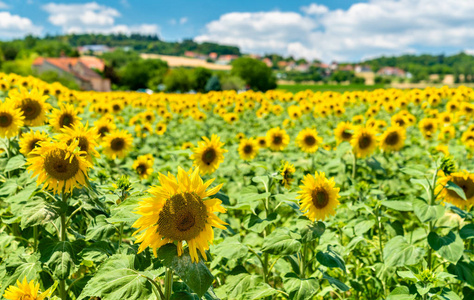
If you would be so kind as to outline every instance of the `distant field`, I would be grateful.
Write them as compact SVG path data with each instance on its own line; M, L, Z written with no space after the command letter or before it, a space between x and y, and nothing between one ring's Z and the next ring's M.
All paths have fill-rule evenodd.
M296 84L294 85L278 85L277 89L281 90L285 90L293 93L306 90L319 91L335 91L339 92L352 91L365 90L369 91L386 87L382 84L376 85L331 85L330 84L322 85L317 84L313 85Z
M146 54L144 53L140 55L144 59L160 59L166 61L170 67L191 67L193 68L198 67L202 67L213 70L223 70L227 71L231 70L231 65L221 65L213 63L210 63L204 60L200 59L186 57L176 56L165 55L153 54Z

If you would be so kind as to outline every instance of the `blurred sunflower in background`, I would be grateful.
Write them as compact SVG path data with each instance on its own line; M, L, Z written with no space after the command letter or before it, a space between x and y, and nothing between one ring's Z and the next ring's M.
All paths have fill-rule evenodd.
M190 149L194 147L193 143L189 142L186 142L182 144L181 147L182 150Z
M156 125L156 132L158 135L162 135L166 132L167 128L166 123L162 122L161 122Z
M248 139L243 139L241 140L238 148L238 152L239 154L241 159L246 160L250 160L254 159L256 155L257 155L259 150L258 145L256 140L252 138Z
M300 202L300 210L312 221L319 220L323 221L330 215L335 215L335 209L339 204L339 188L335 187L335 182L333 178L329 179L326 178L325 173L321 172L316 172L314 176L311 174L307 174L302 181L303 185L300 186L299 196L297 198Z
M133 137L128 131L124 130L115 130L104 137L102 143L103 147L103 151L106 156L112 159L120 158L124 158L131 149L133 145Z
M132 235L136 235L136 243L140 243L138 253L143 252L147 247L151 247L156 257L158 248L168 243L176 243L179 257L183 254L183 242L187 243L192 262L199 262L198 249L203 259L208 260L205 252L214 238L213 227L224 229L226 224L214 214L218 212L223 213L227 211L222 207L220 199L209 198L217 193L221 188L222 184L208 190L214 179L212 179L204 183L199 174L199 168L187 172L179 166L177 178L173 174L164 175L159 173L160 186L153 186L148 191L152 196L141 201L136 213L142 216L131 226L139 229Z
M14 136L18 134L21 128L24 124L24 117L20 109L15 108L15 103L8 100L0 104L0 137L5 138L3 137L9 138Z
M443 173L438 180L438 185L435 192L439 193L439 197L444 201L452 204L462 209L470 209L474 204L474 173L470 173L464 169L463 171L452 173L448 175ZM463 191L466 197L465 201L456 191L445 188L450 181L460 187Z
M284 129L280 129L280 127L276 127L269 130L266 135L266 141L267 147L274 151L280 151L284 150L289 143L290 142L290 138L289 136Z
M259 147L260 148L266 148L267 144L266 146L266 137L257 137L256 140Z
M12 285L6 288L5 292L3 296L5 299L12 300L42 300L50 296L50 291L49 289L42 293L40 291L40 284L32 280L28 283L26 276L21 283L18 279L16 285Z
M334 131L334 134L337 142L340 143L345 141L350 142L353 136L354 129L356 128L352 123L348 122L340 122Z
M374 152L377 146L377 139L375 130L371 128L365 127L359 127L355 132L351 140L351 143L354 153L358 158L362 158L368 156Z
M44 183L43 189L50 190L57 194L63 191L70 192L76 187L80 187L86 185L88 176L86 171L93 166L86 158L86 153L81 151L78 146L78 141L74 140L69 145L63 142L55 142L43 143L38 147L33 150L27 160L28 170L33 172L33 176L38 176L37 185Z
M116 128L116 126L111 119L105 116L95 122L94 123L94 127L99 135L100 138L102 138L107 134L115 130Z
M50 118L49 122L56 132L60 132L61 128L68 127L75 125L80 122L81 118L77 115L77 109L72 105L70 104L60 105L60 109L53 109Z
M23 133L19 141L20 151L25 157L29 155L35 148L39 146L41 142L44 142L50 140L50 138L48 134L42 131L35 131L31 130L31 131L27 133Z
M279 170L279 173L282 177L281 181L280 179L280 184L282 184L286 189L290 188L292 181L293 183L294 178L293 174L294 174L296 170L295 169L294 165L293 165L286 161L287 162L282 163L282 164Z
M222 148L224 144L217 135L213 134L209 140L206 136L201 138L205 141L199 141L198 146L193 149L194 154L191 155L191 159L193 160L193 165L199 168L199 169L202 174L209 174L215 172L224 159L224 153L228 152L227 150Z
M150 160L149 156L143 155L143 156L136 157L138 158L134 161L132 168L134 169L141 179L147 179L149 175L151 175L153 171L153 160Z
M418 125L420 130L424 137L428 139L432 138L433 134L437 131L438 123L436 119L430 118L425 118L421 120L420 121Z
M380 143L380 147L384 152L399 151L404 145L404 144L406 137L406 133L404 128L402 127L389 127L379 138Z
M43 92L37 89L33 89L30 91L24 88L20 88L20 90L14 89L9 94L10 99L15 103L15 107L20 109L24 118L24 124L27 126L38 126L43 125L46 119L46 113L51 109L51 105L45 102L49 97L44 95L43 96Z
M307 128L300 131L296 138L296 142L300 149L304 152L308 153L312 153L316 152L319 146L322 142L323 141L321 137L319 137L317 132L315 129Z

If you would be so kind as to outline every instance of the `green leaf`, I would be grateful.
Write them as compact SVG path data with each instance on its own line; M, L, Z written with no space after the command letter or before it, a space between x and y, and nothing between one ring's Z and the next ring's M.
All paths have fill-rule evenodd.
M385 200L380 203L384 206L394 210L401 211L413 211L413 201L395 201L397 200L391 201Z
M445 187L446 189L454 191L456 194L464 200L467 200L465 193L463 189L453 182L452 181L448 181Z
M258 285L246 292L243 296L244 299L255 300L264 298L272 296L279 293L278 292L278 291L270 286L269 284L263 282L258 284Z
M229 197L226 195L220 192L216 193L213 197L217 198L217 199L221 200L223 205L230 205Z
M462 240L456 235L451 231L445 236L441 237L434 232L430 232L428 236L428 242L431 247L436 251L444 258L453 263L456 263L461 257L463 253L464 249L464 244Z
M28 201L24 206L22 211L21 220L21 225L22 229L32 226L39 225L43 225L50 222L54 221L58 216L57 207L56 207L42 199L43 198L35 197L31 200L33 201Z
M106 217L105 215L97 215L91 222L91 223L88 228L86 234L86 240L93 240L98 241L105 240L115 234L116 230L115 226L107 222Z
M1 285L0 295L3 295L5 289L11 285L15 285L17 280L21 281L25 278L29 281L37 278L39 273L42 269L41 264L38 259L38 256L34 255L29 256L23 255L22 256L15 258L10 257L6 262L5 268L6 272L5 276L2 278Z
M228 299L239 299L248 291L254 288L258 285L263 282L262 277L257 275L251 275L246 273L242 273L235 276L228 276L226 280L226 284L218 289L223 290Z
M248 247L241 243L239 234L234 236L225 238L224 241L211 248L212 251L215 255L229 259L238 259L246 256L248 252Z
M337 279L332 277L326 273L324 271L323 275L323 279L327 279L330 284L335 286L342 291L345 292L351 289L350 288L350 287L345 284Z
M277 228L268 236L264 239L262 251L277 255L289 255L298 252L301 247L301 243L295 238L299 238L300 236L297 237L287 229L283 228Z
M114 251L108 242L102 241L100 242L96 242L89 246L83 249L79 255L83 260L87 260L99 263L104 261L114 253Z
M410 295L409 288L405 286L401 286L396 288L387 296L386 300L412 300L416 298L416 295Z
M77 255L84 247L86 243L82 240L77 240L73 242L65 241L57 241L47 238L48 239L40 240L39 249L41 256L40 260L46 264L53 272L53 273L59 280L67 279L74 270L75 266L80 263L79 258Z
M456 275L458 280L465 282L472 286L474 286L474 261L466 262L462 261L458 261L456 265L452 264L449 265L447 269L450 274Z
M340 257L338 253L337 253L331 249L331 245L327 247L327 251L326 253L322 252L321 251L317 253L316 258L318 262L327 267L331 268L335 268L335 267L339 268L345 272L346 271L345 264L341 257Z
M289 295L289 299L299 300L312 299L316 293L319 287L319 281L315 278L302 279L298 277L295 273L290 273L284 276L284 285L285 289Z
M152 293L150 284L142 272L136 270L134 267L136 256L134 255L117 254L111 257L101 265L94 277L89 281L83 290L78 300L93 297L99 297L103 300L123 300L121 299L133 300L150 299Z
M474 224L466 224L459 232L459 234L462 239L470 239L474 238Z
M354 227L355 234L359 236L362 235L368 231L375 225L375 221L373 220L363 220L365 221L358 222Z
M305 243L310 242L323 235L325 231L326 228L324 222L323 222L317 221L319 222L313 222L310 224L306 226L300 231L302 238L302 242Z
M424 250L408 243L403 236L397 236L392 239L386 243L383 253L384 262L388 266L393 267L400 266L413 265L419 262L422 258L424 254Z
M21 155L17 155L9 159L6 166L4 170L4 173L23 168L26 162L24 156L20 154Z
M184 291L178 291L180 292L176 292L171 295L170 300L196 300L196 298L191 293ZM197 299L199 299L198 297Z
M278 215L277 213L271 213L266 219L262 219L256 215L252 214L247 215L243 221L244 228L245 228L257 233L261 233L268 225L276 222Z
M163 260L164 265L174 270L180 277L191 289L195 293L201 298L211 285L214 279L211 273L204 263L202 257L198 263L193 263L187 247L181 256L178 256L176 244L167 244L158 249L158 257Z
M431 191L428 180L426 178L424 179L416 179L412 178L411 180L410 178L410 182L414 184L418 184L422 186L425 190L427 194L427 196L429 196L431 195Z
M424 176L426 172L421 171L413 167L405 167L400 169L401 172L407 175L414 176Z
M108 222L115 224L120 223L124 223L128 225L132 225L140 216L134 212L136 209L140 200L143 196L143 194L139 194L128 198L123 202L116 206L111 209L111 217L107 219Z
M436 220L440 218L444 215L445 209L443 206L439 205L430 205L425 202L421 200L415 200L413 204L414 212L415 214L419 219L422 223L425 223Z

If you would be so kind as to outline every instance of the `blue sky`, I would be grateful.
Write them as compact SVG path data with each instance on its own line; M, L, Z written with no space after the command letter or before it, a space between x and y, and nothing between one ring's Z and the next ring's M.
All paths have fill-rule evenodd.
M158 34L164 40L171 41L192 38L198 41L210 41L239 46L246 53L276 53L311 59L316 58L324 60L355 61L376 56L409 53L455 53L461 51L473 52L474 46L474 1L442 0L384 0L350 1L337 0L327 1L298 1L278 0L268 1L248 0L230 1L224 0L186 1L182 0L160 1L144 0L48 1L26 0L0 0L0 39L6 40L23 36L29 33L37 35L89 32L120 32L129 33L134 32Z

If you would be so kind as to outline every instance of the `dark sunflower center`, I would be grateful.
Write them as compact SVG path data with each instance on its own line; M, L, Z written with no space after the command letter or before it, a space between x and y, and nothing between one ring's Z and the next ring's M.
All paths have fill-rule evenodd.
M114 104L116 105L113 105L113 109L115 112L120 111L120 106L118 104Z
M282 144L283 140L283 139L281 135L274 135L273 138L273 143L274 145L278 145Z
M137 166L136 169L137 173L141 175L145 174L147 169L146 165L142 164L141 164Z
M78 145L81 151L83 151L88 152L89 148L89 142L86 137L82 136L74 138L78 140ZM73 139L69 139L67 142L67 145L70 145L72 143Z
M266 145L266 141L264 139L260 139L259 141L259 145L261 146L265 146Z
M186 192L186 193L176 195L167 200L162 210L159 215L158 226L158 233L164 237L172 240L179 241L185 240L188 241L196 237L204 230L207 219L207 212L206 207L202 200L194 193L190 193Z
M433 129L433 124L429 123L430 124L426 124L424 127L425 131L432 131Z
M372 143L372 138L368 135L362 135L359 139L358 144L360 149L365 149L369 147Z
M162 131L163 127L162 126L158 126L157 130L160 131Z
M29 146L28 147L29 151L31 151L36 148L41 140L39 139L34 139L29 142Z
M65 113L61 115L59 122L60 127L67 127L71 125L72 124L74 119L73 116L68 113Z
M74 155L71 161L68 157L66 160L66 150L60 149L56 149L48 153L45 158L44 165L45 170L49 176L55 179L64 181L74 177L78 173L79 169L79 161Z
M146 120L151 121L152 117L151 115L147 115L146 118Z
M117 151L123 150L125 147L125 140L124 142L123 138L118 137L111 140L113 141L110 142L110 146L112 150Z
M343 130L342 133L342 137L344 140L348 140L352 138L352 133L348 132L348 130Z
M253 147L250 145L245 145L243 149L244 153L247 154L251 154L253 151Z
M392 146L397 144L400 138L399 134L396 132L391 132L386 136L385 141L386 144Z
M306 135L304 139L304 143L308 146L312 146L316 144L316 140L314 136L310 135Z
M402 119L397 119L396 122L398 125L403 127L405 125L405 121Z
M27 121L36 119L41 113L42 109L41 105L39 102L32 99L24 99L21 104L20 108L23 113L23 115Z
M462 188L464 192L467 199L469 199L474 196L474 180L473 182L470 178L464 179L463 177L459 176L455 176L452 180L455 184ZM459 198L458 194L454 191L452 190L448 190L448 194L450 194L450 196Z
M13 123L13 119L12 115L6 112L2 112L4 113L0 113L0 127L8 127Z
M103 126L99 128L98 132L101 137L105 136L106 134L110 132L109 128L107 126Z
M215 160L217 155L215 149L211 148L209 148L205 150L202 156L202 160L205 164L209 165Z
M326 207L329 202L329 196L327 192L325 190L321 189L314 189L312 193L312 201L315 207L319 209Z

